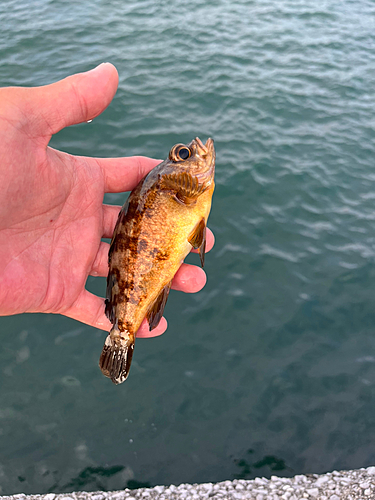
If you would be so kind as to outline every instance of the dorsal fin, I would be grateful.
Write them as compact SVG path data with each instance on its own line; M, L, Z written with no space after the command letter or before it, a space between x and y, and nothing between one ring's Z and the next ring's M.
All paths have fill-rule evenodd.
M109 269L107 277L107 282L105 306L105 314L113 325L115 321L116 311L116 307L119 297L117 292L116 294L116 288L118 291L118 274L111 264L112 255L116 247L116 236L124 230L124 226L129 205L129 198L120 211L118 217L112 238L108 255L108 261Z
M161 187L165 189L170 189L176 192L177 198L181 201L188 204L193 203L202 192L206 189L204 185L200 185L197 177L192 175L187 172L177 173L167 174L163 175L161 179Z
M110 265L111 261L111 257L114 250L115 240L117 235L123 230L123 226L125 223L127 213L129 206L129 197L119 212L114 231L111 239L109 252L108 257L108 264Z

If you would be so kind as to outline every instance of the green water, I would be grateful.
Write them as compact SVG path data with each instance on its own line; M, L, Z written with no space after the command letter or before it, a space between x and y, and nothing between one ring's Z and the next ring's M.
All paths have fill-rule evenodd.
M116 387L102 375L97 365L105 333L59 316L34 315L0 318L0 492L4 494L106 489L186 482L200 482L324 471L374 465L375 411L375 7L372 1L330 0L181 1L59 0L1 1L0 6L0 85L42 85L93 67L103 61L113 61L120 73L119 89L110 107L91 123L68 128L53 138L52 146L75 154L112 157L139 154L165 159L172 144L213 136L217 152L216 190L209 224L216 234L216 248L206 257L207 286L196 296L172 292L165 310L169 328L161 338L138 340L131 375L124 385ZM105 294L105 279L89 279L88 288L101 296ZM122 205L126 195L109 195L105 201ZM188 261L199 263L196 254Z

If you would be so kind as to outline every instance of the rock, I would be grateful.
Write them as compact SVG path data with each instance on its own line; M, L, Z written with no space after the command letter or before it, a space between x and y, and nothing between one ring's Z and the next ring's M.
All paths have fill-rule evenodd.
M328 482L328 477L326 476L322 476L320 477L316 480L315 485L317 487L319 487L325 483Z
M362 482L358 485L363 489L368 489L370 485L371 484L367 481L366 482Z
M319 494L319 489L317 488L311 488L306 490L309 495L313 497L317 497Z

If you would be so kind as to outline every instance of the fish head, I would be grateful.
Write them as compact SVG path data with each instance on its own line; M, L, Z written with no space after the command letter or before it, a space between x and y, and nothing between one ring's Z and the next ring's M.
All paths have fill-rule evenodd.
M173 146L169 153L168 166L172 167L176 171L187 172L193 176L197 177L200 183L208 183L214 178L215 162L215 152L213 139L209 138L204 145L198 136L187 145L181 144L177 144Z

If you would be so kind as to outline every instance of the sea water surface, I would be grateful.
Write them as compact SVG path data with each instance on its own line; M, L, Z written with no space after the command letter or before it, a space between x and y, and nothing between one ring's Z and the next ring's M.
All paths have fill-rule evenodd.
M0 1L0 85L44 85L110 60L120 73L119 89L109 108L91 123L70 127L53 137L51 146L73 154L112 157L139 154L164 159L173 144L213 136L217 152L216 189L209 224L216 236L216 245L206 259L207 286L195 296L172 291L165 312L170 327L162 337L137 341L131 375L125 384L116 387L101 374L97 364L106 333L60 316L32 314L0 318L0 494L38 493L121 488L138 486L316 472L375 465L375 52L375 3L368 0L191 0L26 0ZM87 287L102 297L105 292L105 278L90 278ZM122 205L126 194L107 195L106 202ZM198 255L187 260L198 264Z

